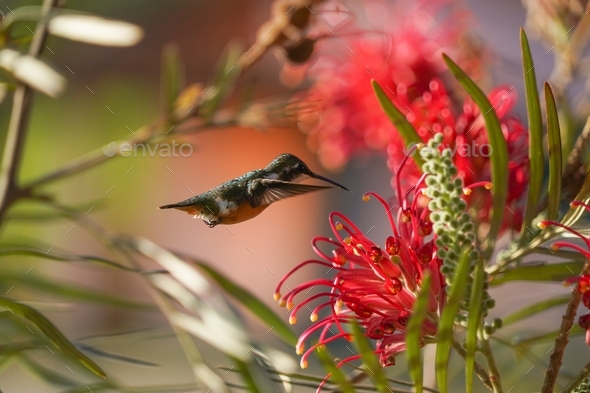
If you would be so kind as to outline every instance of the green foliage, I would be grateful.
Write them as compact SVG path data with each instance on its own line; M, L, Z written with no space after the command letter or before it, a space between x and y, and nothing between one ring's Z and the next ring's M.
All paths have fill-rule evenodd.
M562 157L561 136L558 115L554 97L550 85L545 82L545 97L547 113L547 123L549 154L549 172L548 195L548 209L547 218L550 220L556 220L558 215L559 205L561 200L562 176Z
M528 123L529 127L529 159L530 167L529 172L529 185L527 196L526 208L521 233L521 245L524 244L530 233L529 229L533 220L538 212L538 207L544 175L545 163L543 152L543 140L542 119L541 110L533 61L530 50L528 39L524 30L521 28L520 35L522 61L526 98Z
M464 71L447 56L443 54L443 58L451 72L477 105L485 121L488 138L492 148L493 153L490 157L491 167L491 179L493 186L493 208L490 223L490 229L487 235L487 248L484 253L484 259L488 259L492 254L502 223L505 207L508 188L508 155L507 144L501 128L499 120L491 104L485 95L481 90L467 75Z
M412 125L405 116L392 102L376 80L372 80L372 86L380 105L383 110L402 137L406 146L417 145L421 144L423 142ZM412 158L415 161L419 168L422 168L424 162L421 156L415 153Z
M429 300L431 283L432 279L431 274L427 272L423 277L420 291L417 297L407 326L406 339L406 357L411 378L414 383L415 391L419 393L423 392L423 369L421 352L421 348L424 344L421 337L422 326L427 316L427 308Z

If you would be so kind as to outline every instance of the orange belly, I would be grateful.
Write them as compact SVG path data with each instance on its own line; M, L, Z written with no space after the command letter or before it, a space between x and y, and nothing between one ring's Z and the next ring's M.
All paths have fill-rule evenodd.
M251 206L249 202L244 202L236 209L228 214L221 217L221 224L229 225L239 223L248 220L257 216L270 205L263 205L253 208Z

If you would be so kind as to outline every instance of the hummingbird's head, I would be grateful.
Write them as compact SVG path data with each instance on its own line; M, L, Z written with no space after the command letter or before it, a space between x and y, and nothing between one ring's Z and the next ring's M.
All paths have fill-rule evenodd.
M347 188L333 181L311 171L307 165L299 158L289 153L285 153L280 155L276 158L266 167L266 171L270 172L276 175L277 179L290 182L299 182L309 177L325 181L345 190L349 191Z

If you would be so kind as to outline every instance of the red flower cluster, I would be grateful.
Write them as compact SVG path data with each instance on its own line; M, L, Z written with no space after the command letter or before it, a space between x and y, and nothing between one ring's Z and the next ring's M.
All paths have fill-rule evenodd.
M392 209L380 196L373 193L365 193L364 200L374 197L384 206L392 231L381 247L368 238L358 227L342 214L335 212L331 214L329 219L335 238L318 237L312 240L313 249L322 260L307 260L296 267L279 282L275 295L276 300L291 309L290 322L295 324L297 312L319 298L325 300L311 312L311 321L316 322L301 335L297 344L297 352L302 355L301 366L306 368L308 355L318 347L341 338L350 339L350 335L343 326L356 320L364 329L368 338L376 340L376 352L382 365L387 366L395 364L395 356L406 349L405 338L406 326L425 272L429 270L433 277L429 295L428 312L435 314L443 307L445 282L440 272L441 261L436 255L433 232L428 210L421 192L425 176L421 176L411 193L399 198L400 207L397 211L397 226L391 213ZM281 290L288 278L299 269L310 264L325 266L336 272L333 279L319 279L298 285L282 297ZM436 320L430 317L425 320L422 330L423 337L435 336L437 332ZM295 297L302 293L308 293L313 287L326 287L327 289L306 299L295 305ZM320 333L316 343L305 352L305 344L315 333ZM319 249L322 243L328 245L332 250L330 255ZM360 357L353 356L341 361L338 366ZM326 315L319 321L321 311L327 311Z
M436 1L432 3L423 2L403 14L397 14L393 29L384 34L375 32L350 39L337 56L322 55L310 70L314 81L301 107L305 108L299 117L301 128L309 133L310 145L316 147L322 164L333 169L341 167L353 156L374 150L387 152L389 169L394 172L406 153L401 137L382 110L371 88L370 79L378 81L394 104L403 112L425 142L436 133L444 133L444 144L454 152L454 161L466 184L490 180L489 147L482 116L474 103L467 99L462 107L456 108L440 78L446 69L441 56L443 50L448 52L472 75L481 71L481 58L465 51L453 51L463 39L465 26L455 21L466 19L452 8L445 23L437 22L436 17L445 1ZM500 119L510 154L510 182L505 227L520 227L522 206L517 203L525 193L528 182L528 131L519 121L508 115L516 100L515 89L501 87L490 92L489 98ZM477 196L468 198L468 202L481 201L477 208L481 215L478 219L487 220L492 202L491 192L479 190ZM418 178L420 170L408 170L405 184L410 187Z
M552 221L543 221L538 224L542 229L550 225L562 228L583 240L587 249L585 249L573 243L565 241L559 241L552 244L551 248L555 250L562 248L570 248L580 253L588 260L590 260L590 239L586 237L579 232L570 227L564 225L558 222ZM565 281L566 286L576 282L576 286L575 290L582 295L582 302L584 306L590 309L590 275L588 272L584 272L579 276L574 277ZM578 322L581 327L586 330L586 334L585 338L586 344L590 346L590 310L585 315L580 316ZM576 207L581 206L590 212L590 205L584 203L579 201L575 201L571 203L571 207Z

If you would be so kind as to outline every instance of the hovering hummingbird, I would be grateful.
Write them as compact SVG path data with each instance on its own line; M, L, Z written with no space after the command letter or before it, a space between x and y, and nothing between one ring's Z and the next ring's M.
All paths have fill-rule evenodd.
M346 187L311 171L303 161L291 154L281 154L270 163L266 168L254 170L234 179L228 181L204 193L180 202L159 207L159 209L167 209L172 208L180 210L202 220L211 228L219 224L236 224L250 219L258 215L274 202L297 195L333 187L327 186L296 184L309 177L328 182L342 189L349 191Z

